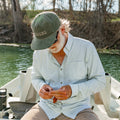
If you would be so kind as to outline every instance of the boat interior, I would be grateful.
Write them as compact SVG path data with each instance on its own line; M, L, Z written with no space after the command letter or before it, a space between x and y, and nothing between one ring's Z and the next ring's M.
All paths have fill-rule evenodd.
M0 88L0 120L12 120L10 119L16 120L20 120L20 119L32 106L38 102L39 102L39 97L37 93L33 87L31 83L31 73L32 67L31 67L26 70L28 71L20 71L19 75L14 79L9 82ZM100 120L120 120L120 83L115 79L107 73L106 74L106 88L98 93L91 95L91 105L93 110L98 116Z

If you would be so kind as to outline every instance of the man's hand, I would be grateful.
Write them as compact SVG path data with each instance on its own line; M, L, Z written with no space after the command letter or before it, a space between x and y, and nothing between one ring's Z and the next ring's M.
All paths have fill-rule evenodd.
M54 96L55 98L56 99L58 99L54 101L56 102L58 100L66 100L67 99L71 96L72 92L71 87L68 85L64 86L61 87L61 88L57 90L53 90L49 92L50 97L51 96ZM53 100L54 100L55 99L53 99Z
M53 96L48 93L53 90L49 85L45 84L46 85L43 85L39 92L39 96L43 98L44 99L49 99L53 97Z

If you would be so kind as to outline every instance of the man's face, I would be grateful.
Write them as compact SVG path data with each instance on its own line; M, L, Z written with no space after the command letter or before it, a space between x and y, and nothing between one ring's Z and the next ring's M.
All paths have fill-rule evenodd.
M57 41L50 47L49 48L50 52L52 53L56 53L60 52L63 47L64 47L65 43L65 37L61 32L61 30L59 30L59 32L57 36Z

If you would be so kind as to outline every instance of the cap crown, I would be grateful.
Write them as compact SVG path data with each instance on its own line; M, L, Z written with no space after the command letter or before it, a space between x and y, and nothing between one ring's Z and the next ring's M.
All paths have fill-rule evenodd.
M31 25L31 26L33 33L35 36L36 37L39 39L43 39L48 37L54 33L59 29L60 25L60 21L57 15L53 12L43 12L39 14L34 18L34 19Z

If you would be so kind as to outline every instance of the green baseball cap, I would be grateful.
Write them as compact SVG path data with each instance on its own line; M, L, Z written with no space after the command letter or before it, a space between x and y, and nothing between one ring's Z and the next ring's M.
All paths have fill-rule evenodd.
M33 39L31 45L31 49L34 50L40 50L48 48L55 42L56 38L57 31L59 30L60 24L60 20L56 14L57 13L51 12L43 12L39 14L35 16L35 17L32 22L31 26L33 33Z

